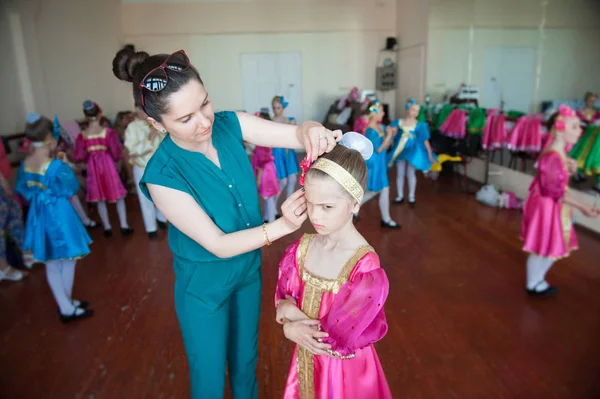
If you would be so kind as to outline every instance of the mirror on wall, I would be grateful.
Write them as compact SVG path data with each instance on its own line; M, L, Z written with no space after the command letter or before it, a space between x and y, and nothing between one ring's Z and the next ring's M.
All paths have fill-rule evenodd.
M549 140L547 121L562 103L568 105L590 117L589 124L600 115L593 110L600 108L598 97L592 94L600 92L600 29L595 21L600 13L600 3L578 0L508 1L496 2L481 0L432 0L430 4L427 78L428 108L430 120L442 136L483 159L488 158L494 164L532 175L537 157ZM600 135L592 125L582 136L582 142L575 149L571 156L581 158L582 172L574 178L576 187L586 191L600 185L595 174L600 171ZM582 153L589 153L598 150L598 161L591 161Z

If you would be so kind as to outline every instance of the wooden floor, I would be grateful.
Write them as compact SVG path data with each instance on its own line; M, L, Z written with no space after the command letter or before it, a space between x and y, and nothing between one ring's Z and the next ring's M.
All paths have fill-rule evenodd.
M552 269L548 279L560 289L559 297L550 300L530 299L524 293L525 258L517 238L521 213L484 207L460 190L458 179L450 177L435 184L419 176L418 208L394 207L392 216L405 227L400 231L380 230L376 199L365 206L358 228L376 249L391 282L390 296L386 308L390 333L376 346L395 398L578 398L600 398L600 238L579 230L581 249ZM75 298L90 300L97 313L93 318L68 325L61 325L41 266L36 267L25 282L0 284L1 311L0 398L185 398L189 396L187 364L172 301L174 276L165 234L159 241L149 242L144 234L136 197L130 197L128 204L136 235L128 238L104 238L99 230L93 233L92 255L80 262L75 283ZM276 280L278 262L285 248L300 234L281 240L264 252L264 282L258 372L261 398L281 398L293 348L273 319L272 297Z

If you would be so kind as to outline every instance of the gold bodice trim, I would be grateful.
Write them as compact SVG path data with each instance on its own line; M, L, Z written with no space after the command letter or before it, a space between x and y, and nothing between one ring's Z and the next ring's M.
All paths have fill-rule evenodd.
M319 313L322 297L324 292L338 293L341 287L347 282L352 271L358 262L369 252L374 252L373 248L367 245L359 248L340 271L336 279L329 279L314 275L305 268L305 262L310 244L315 235L311 234L305 234L302 238L298 249L297 256L298 266L300 275L305 284L304 285L302 304L302 310L306 315L312 319L319 319ZM299 386L301 399L315 399L314 368L314 355L304 348L299 346L297 353L297 361Z
M40 165L39 169L34 169L28 166L24 166L24 172L35 174L39 175L44 176L52 160L48 160L46 161Z

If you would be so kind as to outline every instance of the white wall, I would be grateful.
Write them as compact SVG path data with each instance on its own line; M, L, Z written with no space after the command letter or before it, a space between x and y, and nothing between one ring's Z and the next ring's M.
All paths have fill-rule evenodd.
M315 119L321 122L334 99L346 93L354 86L371 89L375 86L375 71L380 49L384 47L386 36L396 36L395 14L396 0L311 0L268 2L257 0L208 2L200 1L171 4L161 3L149 5L147 1L139 0L122 4L122 25L124 40L150 53L167 53L184 48L199 71L218 109L243 109L240 54L244 53L265 52L300 52L302 59L303 119ZM395 94L391 93L384 98L394 110ZM147 21L157 15L161 16L161 24L148 24Z
M471 82L484 90L485 48L491 46L526 46L536 48L537 60L540 64L540 84L533 96L537 103L545 100L579 98L588 90L600 91L600 76L597 72L600 61L600 29L596 21L600 13L600 3L584 0L549 0L544 14L539 0L507 0L499 1L475 0L433 0L430 8L427 77L427 91L431 93L434 100L439 100L444 92L456 89L460 83L469 81L469 57L472 56ZM540 26L544 15L545 27L541 35ZM470 39L470 28L474 29L472 45Z
M7 118L3 118L1 134L10 134L23 129L25 113L34 111L50 116L57 114L64 119L82 118L81 104L85 99L90 98L97 101L109 115L132 103L123 94L120 82L112 75L111 60L121 45L120 0L104 0L100 2L73 0L16 0L3 3L3 8L9 9L18 15L22 27L21 48L17 50L25 54L26 64L19 64L19 68L27 77L33 96L33 105L21 109L15 108L9 113L3 109ZM2 69L14 59L15 49L11 48L2 64ZM4 50L7 38L4 34L5 24L2 24L1 46ZM10 80L11 90L17 90L14 86L17 82L16 74L10 73L1 76L15 76L14 81ZM17 107L17 103L22 102L22 98L15 96L11 107ZM130 92L125 90L126 95L131 96ZM19 91L24 88L19 85Z
M23 100L19 83L17 76L17 62L14 51L8 17L8 9L5 7L0 7L0 53L3 54L0 64L0 76L4 77L2 85L2 105L0 108L0 134L4 135L15 132L23 128L25 113L23 107Z

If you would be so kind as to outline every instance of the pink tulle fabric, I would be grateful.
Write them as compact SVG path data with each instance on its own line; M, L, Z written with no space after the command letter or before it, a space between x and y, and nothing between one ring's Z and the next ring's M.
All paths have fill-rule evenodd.
M520 152L539 153L542 148L542 123L541 121L542 115L538 114L523 116L518 119L513 129L510 131L507 143L507 146L511 151Z
M258 191L261 197L266 199L278 195L280 190L277 178L275 166L271 148L256 146L253 152L251 162L255 175L258 177L260 171L262 171L261 178L258 184Z
M327 292L323 294L319 314L322 330L331 335L324 341L332 345L332 350L338 352L344 356L355 354L354 358L342 359L319 356L314 356L314 373L315 399L387 399L392 397L382 368L373 344L384 337L388 329L383 308L389 289L389 283L384 270L380 268L379 259L375 253L367 253L356 265L350 274L349 281L343 285L337 294ZM303 296L304 283L298 271L297 256L299 241L287 249L280 263L279 276L275 298L275 302L289 295L295 298L301 308ZM289 372L283 399L299 399L298 373L296 360L297 348L296 348Z
M465 110L459 109L454 109L448 117L440 127L440 132L446 136L455 138L460 139L464 139L466 134L466 122L467 114Z
M366 117L364 116L359 116L354 122L353 127L353 131L360 133L364 135L367 127L368 125L368 121Z
M126 191L116 170L115 163L122 158L121 144L117 134L114 130L107 127L105 137L89 139L85 138L83 134L79 135L76 140L73 156L76 162L87 162L87 193L86 198L87 202L94 202L105 201L114 202L126 196Z
M566 192L569 179L567 168L561 156L556 151L548 151L541 156L538 162L538 170L529 189L529 194L524 206L521 230L521 237L524 241L523 250L549 258L561 258L569 255L570 251L579 247L572 221L571 210L568 209L568 220L563 219L563 207L569 206L561 202ZM565 231L569 232L569 242L565 242ZM563 223L569 224L563 227Z
M507 135L506 116L497 109L488 109L487 113L487 117L482 139L482 146L484 150L495 150L503 148L506 146Z

